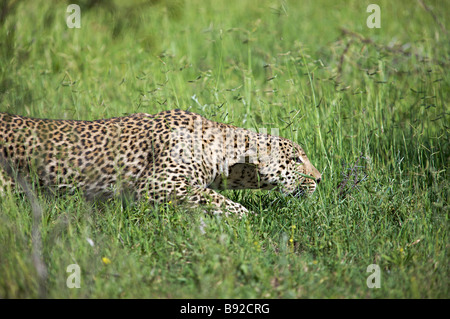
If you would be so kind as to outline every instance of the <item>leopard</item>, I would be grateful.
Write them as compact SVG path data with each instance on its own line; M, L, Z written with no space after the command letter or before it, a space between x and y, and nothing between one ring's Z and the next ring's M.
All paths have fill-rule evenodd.
M233 201L221 194L221 190L251 189L274 190L297 197L313 194L323 175L311 163L302 147L289 139L210 120L198 114L186 110L174 109L153 114L139 113L105 119L91 120L75 120L34 118L0 112L0 156L3 164L0 168L0 194L18 187L16 174L54 194L79 191L88 199L107 199L124 193L132 194L133 199L148 201L154 205L165 203L185 204L191 207L205 207L206 211L216 214L235 214L242 216L249 214L249 210L241 204Z

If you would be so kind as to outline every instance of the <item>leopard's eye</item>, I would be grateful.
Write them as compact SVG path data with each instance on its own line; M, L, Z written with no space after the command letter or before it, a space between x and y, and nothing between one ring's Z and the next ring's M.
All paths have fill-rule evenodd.
M292 159L297 163L298 163L302 164L303 162L300 157L296 157Z

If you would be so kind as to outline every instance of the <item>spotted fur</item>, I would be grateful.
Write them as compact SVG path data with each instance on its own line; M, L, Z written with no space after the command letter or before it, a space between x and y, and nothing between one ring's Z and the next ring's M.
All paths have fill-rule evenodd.
M233 126L211 121L197 114L180 110L170 110L153 115L141 113L122 117L88 121L36 119L0 112L0 154L13 169L29 179L35 175L41 186L52 191L81 189L87 198L109 197L122 192L134 193L137 199L144 199L159 203L169 201L176 203L184 202L193 206L209 204L213 212L221 212L243 214L248 212L245 207L232 201L215 191L226 189L278 189L284 193L296 195L314 192L321 176L317 169L311 164L302 148L297 144L285 138L257 133ZM0 168L0 192L15 185L15 179Z

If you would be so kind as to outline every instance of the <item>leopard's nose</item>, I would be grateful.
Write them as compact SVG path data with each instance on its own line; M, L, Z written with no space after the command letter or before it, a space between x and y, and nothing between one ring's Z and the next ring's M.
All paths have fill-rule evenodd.
M321 177L320 177L316 179L316 183L319 184L321 180Z

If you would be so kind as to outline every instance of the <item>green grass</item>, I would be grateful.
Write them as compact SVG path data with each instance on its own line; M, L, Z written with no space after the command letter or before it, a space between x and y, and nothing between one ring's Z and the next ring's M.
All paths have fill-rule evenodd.
M279 134L302 144L313 164L324 174L314 196L298 200L267 191L226 191L227 196L259 214L241 219L204 215L201 210L188 210L168 204L155 208L144 202L125 205L120 199L102 203L86 202L80 194L56 198L38 195L44 213L38 227L42 240L41 256L48 272L44 282L40 281L33 259L33 213L28 199L17 193L0 196L0 298L277 298L449 298L449 125L449 8L443 1L425 1L428 11L416 1L377 1L381 8L381 29L369 29L366 25L368 1L247 1L135 1L129 4L105 1L89 9L87 0L81 4L81 29L68 29L65 23L67 1L25 1L8 11L0 26L0 111L36 117L76 119L96 119L136 112L154 113L173 108L189 109L211 119L253 129L279 129ZM379 264L381 271L381 289L369 289L366 284L369 264ZM67 265L78 264L81 270L81 288L67 289Z

